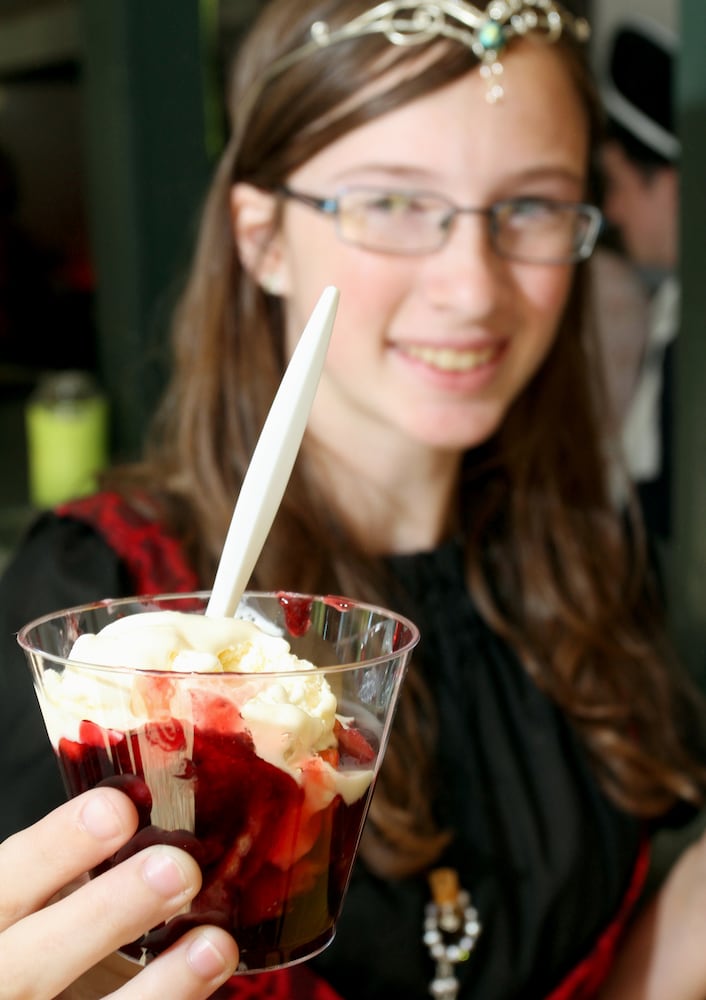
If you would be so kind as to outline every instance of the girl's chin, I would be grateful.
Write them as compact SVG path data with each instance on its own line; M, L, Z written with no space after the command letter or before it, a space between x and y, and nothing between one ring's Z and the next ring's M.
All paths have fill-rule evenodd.
M485 444L497 431L504 417L500 414L492 417L488 415L484 420L458 422L442 421L434 425L418 426L414 435L420 444L427 445L430 449L462 453Z

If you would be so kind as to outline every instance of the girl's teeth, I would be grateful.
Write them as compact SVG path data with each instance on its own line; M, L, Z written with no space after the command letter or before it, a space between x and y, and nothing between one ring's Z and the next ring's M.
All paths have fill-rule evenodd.
M436 348L424 346L408 346L407 353L411 356L429 365L444 371L462 372L469 371L489 362L495 353L494 349L490 347L478 350L459 350L448 348Z

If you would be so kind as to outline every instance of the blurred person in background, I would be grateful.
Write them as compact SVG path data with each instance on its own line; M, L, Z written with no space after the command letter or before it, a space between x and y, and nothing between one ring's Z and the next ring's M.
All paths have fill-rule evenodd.
M647 335L636 384L623 422L622 441L629 472L637 487L648 529L656 538L669 538L671 513L671 467L672 375L674 344L679 324L678 242L679 238L679 168L680 146L674 123L674 67L678 41L673 33L649 18L636 17L620 24L613 38L603 96L608 118L607 138L601 153L604 186L603 213L616 230L626 254L633 263L650 297Z

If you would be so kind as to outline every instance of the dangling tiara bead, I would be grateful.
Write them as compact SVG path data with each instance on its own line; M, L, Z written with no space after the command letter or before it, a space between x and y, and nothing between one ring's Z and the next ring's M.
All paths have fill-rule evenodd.
M318 50L346 41L371 35L384 35L391 44L401 47L420 45L440 39L455 40L469 48L481 62L481 71L488 81L487 99L493 103L503 97L503 89L499 81L502 71L500 56L512 39L534 32L540 33L550 42L555 42L565 31L581 42L587 41L591 30L585 18L575 16L555 0L493 0L484 11L465 0L384 0L336 29L323 20L312 23L307 42L273 62L247 96L240 110L241 120L247 120L250 110L267 83L290 67Z

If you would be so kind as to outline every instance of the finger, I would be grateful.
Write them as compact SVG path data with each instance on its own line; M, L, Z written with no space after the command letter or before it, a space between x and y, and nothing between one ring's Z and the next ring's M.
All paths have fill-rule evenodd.
M113 788L101 788L86 793L66 803L31 827L6 839L0 846L0 931L38 909L60 889L111 855L131 837L137 826L137 812L128 797Z
M0 967L3 971L3 988L9 987L8 997L31 997L35 1000L53 997L106 955L174 915L196 895L201 884L201 873L194 859L179 849L162 845L157 845L138 854L82 886L69 896L25 918L0 934Z
M111 1000L160 1000L167 996L171 1000L201 1000L208 997L235 972L239 960L237 947L233 939L222 929L215 927L199 927L189 932L159 958L148 965L135 980L111 995Z

